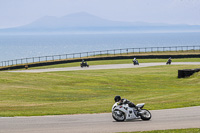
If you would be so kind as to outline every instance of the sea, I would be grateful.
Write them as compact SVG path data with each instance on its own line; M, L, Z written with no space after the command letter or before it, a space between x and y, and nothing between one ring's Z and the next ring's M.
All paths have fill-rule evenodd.
M189 46L200 45L200 32L178 32L176 33L106 33L98 33L76 34L59 34L25 35L0 35L0 62L3 61L19 59L24 58L29 58L33 57L46 56L75 53L84 52L98 51L105 50L119 49L132 48L158 47L179 46Z

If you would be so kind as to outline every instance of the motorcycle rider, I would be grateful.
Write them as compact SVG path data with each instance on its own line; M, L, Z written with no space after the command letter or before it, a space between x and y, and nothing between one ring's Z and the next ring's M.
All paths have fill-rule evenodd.
M170 57L167 62L167 64L171 64L172 60L171 61L171 57Z
M82 60L82 64L86 64L87 66L87 62L83 59Z
M133 64L135 65L139 65L138 61L135 57L133 60Z
M133 60L133 62L137 61L135 57Z
M172 59L171 61L171 56L168 60L171 64Z
M114 100L116 101L114 102L118 102L119 105L126 104L128 104L129 107L133 107L137 109L136 105L128 100L123 98L122 100L120 96L115 96Z
M82 64L85 62L83 58L82 60Z

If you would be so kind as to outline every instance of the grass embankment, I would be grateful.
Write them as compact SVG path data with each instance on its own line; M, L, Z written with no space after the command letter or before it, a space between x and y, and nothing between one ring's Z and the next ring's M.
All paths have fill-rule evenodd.
M200 128L190 128L188 129L177 129L165 130L161 130L149 131L145 131L131 132L122 132L125 133L200 133Z
M196 106L200 106L200 96L199 98L200 90L200 73L197 73L188 78L182 79L177 79L177 69L184 69L199 68L199 65L182 65L180 66L170 65L161 66L142 68L116 69L108 70L73 71L63 72L33 73L16 73L0 72L0 116L25 116L48 115L68 114L91 113L97 113L110 112L114 101L113 99L115 95L120 95L136 103L146 102L145 108L150 109L162 109L183 107ZM124 61L116 61L120 63Z

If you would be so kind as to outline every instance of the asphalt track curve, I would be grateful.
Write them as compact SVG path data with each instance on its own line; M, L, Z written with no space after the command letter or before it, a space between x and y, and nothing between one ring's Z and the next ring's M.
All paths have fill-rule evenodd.
M126 132L137 131L160 130L171 129L194 128L200 128L200 105L195 107L179 108L175 109L155 110L151 110L152 115L152 119L148 121L136 120L132 120L124 122L117 122L112 118L111 113L93 114L66 115L50 116L43 116L21 117L0 117L0 133L105 133Z
M160 130L171 129L194 128L200 128L200 105L195 107L179 108L175 109L155 110L151 110L152 115L152 119L150 121L134 120L123 122L117 122L112 119L111 113L93 114L66 115L50 116L43 116L21 117L0 117L0 133L60 133L103 133L126 132L137 131ZM133 68L154 66L163 65L167 65L164 63L140 63L139 67L131 64L122 64L106 65L102 65L90 66L89 68L71 67L62 68L42 69L27 70L9 71L12 72L43 72L66 71L86 70L107 69ZM200 65L200 62L175 62L171 65Z
M106 69L115 69L130 68L147 67L153 66L157 66L166 65L166 63L162 62L160 63L140 63L140 65L135 65L135 66L132 64L118 64L102 65L96 65L88 67L80 68L82 67L73 67L57 68L41 69L24 70L6 71L9 72L27 72L34 73L47 72L64 71L72 71L85 70L89 70ZM175 62L170 65L200 65L200 62Z

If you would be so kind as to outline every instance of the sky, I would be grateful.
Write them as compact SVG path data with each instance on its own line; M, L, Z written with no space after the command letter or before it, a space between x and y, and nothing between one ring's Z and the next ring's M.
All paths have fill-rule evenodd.
M117 21L139 22L158 23L175 24L179 24L200 25L200 0L0 0L0 28L7 28L21 26L32 22L42 17L47 16L52 16L61 17L73 13L82 12L86 12L105 19Z

